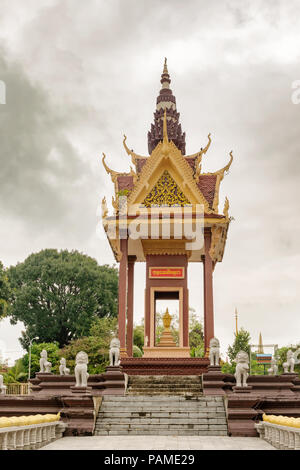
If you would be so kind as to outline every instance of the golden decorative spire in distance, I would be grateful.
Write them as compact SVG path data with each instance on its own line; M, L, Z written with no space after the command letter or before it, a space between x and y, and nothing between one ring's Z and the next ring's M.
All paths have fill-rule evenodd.
M259 335L259 343L258 350L258 354L264 354L263 344L261 332Z
M235 310L235 314L236 328L236 335L238 335L238 312L236 307Z

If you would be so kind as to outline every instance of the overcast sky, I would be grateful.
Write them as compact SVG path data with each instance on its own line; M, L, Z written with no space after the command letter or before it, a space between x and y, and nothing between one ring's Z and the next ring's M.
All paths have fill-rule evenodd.
M208 132L212 134L212 146L203 161L203 171L215 171L227 164L229 151L233 150L234 162L221 187L220 209L227 194L230 201L230 214L235 218L230 227L223 262L217 265L214 274L215 331L224 352L233 340L235 306L239 312L239 325L249 330L255 344L261 331L265 343L277 343L281 346L300 341L299 234L300 106L292 103L292 83L300 77L299 1L289 0L234 1L204 0L89 0L88 4L77 0L0 0L0 79L7 85L6 105L0 104L0 260L7 266L22 261L31 253L45 248L76 249L96 258L99 263L115 263L108 244L96 231L100 202L104 194L111 200L113 186L100 163L101 152L106 152L108 165L115 170L128 171L130 162L122 147L122 135L126 132L129 146L139 153L147 155L147 132L153 119L164 59L166 55L183 129L186 133L187 153L193 153L206 144ZM21 354L18 338L21 326L11 326L5 319L0 326L0 349L12 358ZM190 304L202 318L202 265L192 265L189 270ZM145 264L136 266L135 320L141 320L144 308Z

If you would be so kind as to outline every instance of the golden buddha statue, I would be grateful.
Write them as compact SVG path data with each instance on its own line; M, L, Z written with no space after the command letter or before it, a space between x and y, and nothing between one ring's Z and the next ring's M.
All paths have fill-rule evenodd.
M161 336L159 344L156 346L163 347L176 347L176 344L173 338L170 328L172 317L169 313L168 308L167 309L162 319L164 328L163 332Z

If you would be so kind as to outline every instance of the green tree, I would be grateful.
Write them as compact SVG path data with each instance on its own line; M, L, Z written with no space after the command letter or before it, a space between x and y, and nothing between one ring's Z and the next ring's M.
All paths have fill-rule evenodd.
M190 353L191 357L204 357L204 337L203 324L198 320L194 310L190 308L189 325L189 337Z
M8 302L9 299L10 289L7 273L2 263L0 261L0 319L6 315Z
M73 340L59 352L59 357L65 357L67 362L67 366L71 368L71 372L74 373L75 362L76 354L81 351L85 351L88 355L89 359L88 370L90 374L96 374L104 372L105 368L109 363L109 355L110 341L117 333L117 318L109 317L104 317L102 318L97 318L92 325L89 332L89 336L83 337L76 340Z
M40 371L40 355L41 351L45 349L47 352L48 361L52 363L52 367L51 371L58 374L59 368L59 361L60 357L59 352L59 346L57 342L49 343L44 342L42 343L33 343L31 349L31 375L30 373L31 378L34 378L36 373ZM26 377L28 376L29 364L29 353L27 352L21 360L26 373Z
M107 316L115 317L117 312L118 278L117 269L106 265L100 267L95 260L76 251L69 252L65 250L59 252L53 249L47 249L31 255L23 262L7 270L13 291L8 313L12 324L23 321L26 331L20 341L24 347L28 346L28 337L38 337L40 342L50 342L57 341L61 348L72 340L88 335L91 325L96 318Z
M233 345L228 347L227 353L230 360L230 364L224 363L221 370L225 373L234 373L236 365L235 360L238 352L242 350L250 354L250 342L251 338L249 332L242 328L241 328L235 336Z
M10 366L5 374L4 372L4 381L6 384L13 383L19 383L26 382L28 377L28 371L27 371L22 358L16 360L15 365L11 367Z
M138 346L134 345L133 346L133 357L141 357L143 356L143 352L142 351Z
M133 344L139 348L139 350L143 351L144 343L144 322L142 322L142 324L134 326L133 335Z

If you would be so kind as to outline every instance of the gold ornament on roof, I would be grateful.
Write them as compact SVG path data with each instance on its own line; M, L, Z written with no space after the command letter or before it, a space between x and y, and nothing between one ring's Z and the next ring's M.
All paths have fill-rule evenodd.
M227 197L226 196L224 206L223 213L227 219L229 216L229 201Z
M158 206L184 206L190 204L190 202L178 186L167 170L165 170L160 178L146 198L144 199L143 203L145 207Z

